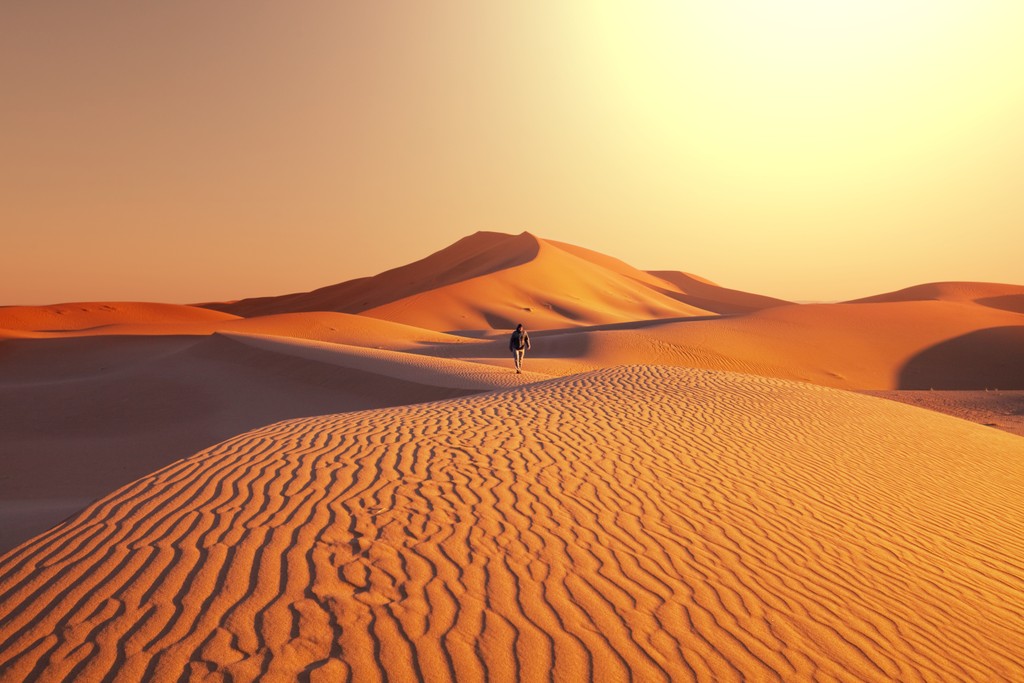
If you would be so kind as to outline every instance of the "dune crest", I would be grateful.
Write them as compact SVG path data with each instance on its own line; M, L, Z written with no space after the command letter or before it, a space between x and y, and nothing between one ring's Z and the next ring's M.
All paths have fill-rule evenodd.
M304 293L226 303L210 303L203 306L248 317L277 313L321 310L357 313L423 328L448 331L461 330L504 329L523 321L532 329L548 329L666 317L701 316L709 313L674 296L672 284L612 258L570 245L541 239L527 232L515 236L481 231L419 261L376 275Z
M0 669L6 678L161 679L210 675L322 680L436 679L609 680L897 679L1018 680L1024 677L1024 567L1024 440L964 422L883 400L792 382L697 370L629 366L451 401L282 422L246 433L126 486L66 523L0 558Z
M949 281L921 284L895 291L849 301L848 303L884 303L904 301L959 301L983 303L987 300L1001 297L1024 298L1024 286L1008 284L980 282Z

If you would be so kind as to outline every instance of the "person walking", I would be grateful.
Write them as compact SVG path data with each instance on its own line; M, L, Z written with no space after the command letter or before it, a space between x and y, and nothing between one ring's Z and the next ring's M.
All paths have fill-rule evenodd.
M512 334L510 340L509 347L514 357L516 373L521 375L522 369L522 362L526 351L531 348L529 335L525 330L520 322Z

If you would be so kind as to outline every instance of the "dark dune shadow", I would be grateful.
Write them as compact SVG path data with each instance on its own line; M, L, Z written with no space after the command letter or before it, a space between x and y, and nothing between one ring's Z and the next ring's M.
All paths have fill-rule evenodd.
M901 370L898 385L900 389L946 389L959 390L982 389L1024 389L1024 326L1005 326L980 330L948 340L931 347L920 353L907 362Z
M993 308L1019 313L1024 313L1024 294L1013 294L1007 295L982 298L977 300L976 303Z

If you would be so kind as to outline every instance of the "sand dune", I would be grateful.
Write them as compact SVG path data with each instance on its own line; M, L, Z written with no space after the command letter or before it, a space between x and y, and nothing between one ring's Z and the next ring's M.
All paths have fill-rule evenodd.
M236 320L238 316L197 307L170 304L135 302L82 302L41 306L10 306L0 307L0 330L43 333L54 332L94 330L117 325L170 325L213 324Z
M904 301L952 301L973 302L1015 312L1024 312L1024 286L994 283L972 282L938 282L909 287L901 290L855 300L849 303L884 303Z
M880 304L830 304L781 306L744 315L668 321L647 321L590 328L535 332L530 367L545 374L564 375L623 364L656 364L724 370L801 381L840 388L880 390L906 388L963 389L1024 389L1024 315L971 303L933 301ZM422 352L493 362L506 354L500 344L478 343L423 348Z
M294 680L481 680L645 680L1019 680L1024 678L1024 440L962 421L879 399L791 382L698 370L632 366L450 401L282 422L248 432L137 481L0 559L0 670L5 680L163 680L202 676Z
M1006 336L1024 338L1024 316L968 303L933 301L884 304L810 305L779 307L731 319L664 326L649 333L657 339L683 348L687 364L795 379L829 386L863 389L922 388L951 389L1024 388L1024 357L1017 347L1003 338L989 339L983 334L956 352L956 363L915 363L922 356L950 340L1002 327L1018 330Z
M225 336L209 337L144 336L9 340L0 345L0 434L5 455L0 487L0 553L50 527L89 502L134 479L240 432L286 418L398 405L468 394L467 390L397 378L398 373L375 373L356 363L342 365L239 343Z
M1011 286L944 283L901 294L892 302L827 305L782 305L741 315L694 317L690 315L579 326L579 319L614 320L623 315L666 314L622 306L609 310L602 277L654 292L667 281L586 249L532 238L482 234L467 240L484 249L467 261L465 245L431 257L433 266L448 266L450 284L384 306L427 312L422 324L438 324L436 310L468 312L474 305L472 339L362 315L319 311L244 318L194 307L136 303L88 304L0 308L0 321L8 327L0 347L0 437L5 445L7 478L0 485L0 549L8 548L53 524L101 494L167 463L244 430L281 419L347 410L383 407L493 389L624 364L657 364L725 370L860 390L927 389L1024 389L1024 316L1013 311ZM497 314L470 297L483 277L494 295L498 278L523 276L580 294L577 304L591 313L572 313L573 323L559 330L536 330L525 376L511 375L504 330L489 330ZM962 407L951 397L934 407L985 424L1000 420L990 411L972 409L965 394ZM771 303L721 290L715 304L754 307ZM677 281L677 290L707 295L698 279L688 276ZM594 277L589 294L570 289ZM564 284L555 278L562 271L576 273ZM459 295L461 302L441 305L442 298ZM565 323L568 317L545 317L548 324Z
M264 334L396 350L410 350L430 344L452 344L477 340L359 315L321 311L287 314L278 314L247 318L189 307L171 307L172 315L161 319L158 309L151 310L149 317L136 316L134 321L128 315L115 315L103 310L102 304L86 305L78 310L73 326L53 330L45 316L11 315L8 321L21 327L0 330L0 334L9 338L61 338L87 336L196 336L227 332L246 334ZM132 307L148 308L150 304L128 304ZM189 317L190 311L201 311L204 315Z
M247 319L200 309L119 303L113 310L103 304L82 304L64 317L68 329L42 332L23 329L25 339L8 337L0 346L0 438L3 444L5 474L0 479L0 553L41 532L118 486L237 433L286 418L406 404L511 386L547 378L539 373L513 374L509 355L485 365L398 352L479 342L363 316L326 312L287 314ZM31 316L20 310L19 325L51 324L52 307L37 307ZM166 323L156 322L162 310L169 312Z
M246 316L298 311L327 310L357 313L429 329L447 331L462 330L505 329L524 321L530 328L545 329L666 317L705 315L709 313L665 293L673 285L614 259L574 247L540 239L526 232L515 236L496 233L476 233L423 260L375 276L320 289L312 292L205 306Z
M640 282L657 291L677 300L700 309L716 313L731 314L748 312L790 303L782 300L723 287L698 276L677 271L640 271L620 260L582 247L552 240L545 240L549 244L620 275Z
M365 316L333 312L308 312L303 313L270 315L230 321L216 326L215 331L229 333L270 335L373 348L383 348L393 350L415 350L430 345L448 345L477 341L472 339Z
M527 262L536 256L537 244L529 238L514 240L508 235L490 232L477 232L419 261L390 270L373 277L361 278L326 287L310 292L268 297L250 298L232 302L203 304L209 308L234 312L248 317L267 314L302 311L337 311L356 312L395 301L417 293L480 276Z

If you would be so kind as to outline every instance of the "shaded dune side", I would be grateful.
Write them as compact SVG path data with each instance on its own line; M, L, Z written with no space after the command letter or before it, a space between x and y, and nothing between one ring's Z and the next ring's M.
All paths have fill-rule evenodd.
M741 314L790 304L791 302L766 296L723 287L687 273L676 271L648 271L653 275L673 285L678 291L665 290L668 295L690 305L720 314Z
M939 343L917 354L904 365L900 372L899 389L1024 389L1024 324L1013 326L993 327L974 331Z
M357 361L344 365L243 344L223 336L206 337L96 337L44 340L10 340L0 343L0 440L3 466L0 475L0 554L53 525L97 498L160 467L237 434L282 419L408 404L466 395L471 391L423 384L399 377L400 368L381 376ZM513 372L494 369L496 373L518 378Z
M386 305L365 310L365 314L419 327L438 330L509 329L521 321L530 329L550 329L628 321L708 315L707 311L690 306L662 293L638 278L654 279L640 271L633 270L637 277L628 276L576 255L526 233L538 252L528 262L479 277L413 295Z
M217 672L243 679L308 677L312 680L794 680L1020 680L1024 675L1024 440L946 417L869 397L777 380L671 368L619 368L508 391L437 403L283 422L241 435L121 489L76 518L0 559L0 671L4 680L79 678L83 680L171 680Z

